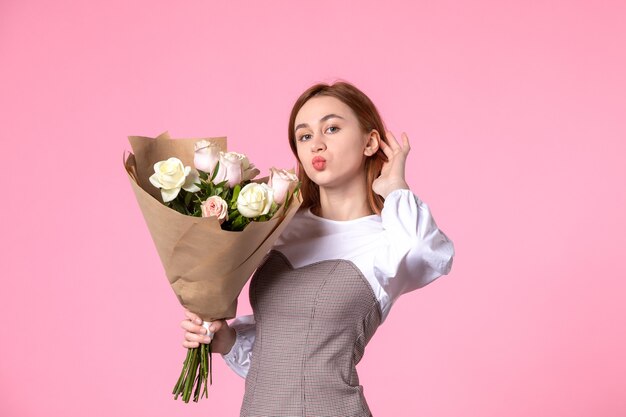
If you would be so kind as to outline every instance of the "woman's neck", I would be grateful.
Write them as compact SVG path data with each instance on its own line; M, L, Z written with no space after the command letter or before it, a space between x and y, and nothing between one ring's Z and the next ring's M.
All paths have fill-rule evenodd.
M320 206L318 210L313 209L314 214L327 219L340 221L351 220L359 218L373 214L369 206L367 199L367 184L364 177L355 180L348 184L344 184L340 187L329 188L320 186Z

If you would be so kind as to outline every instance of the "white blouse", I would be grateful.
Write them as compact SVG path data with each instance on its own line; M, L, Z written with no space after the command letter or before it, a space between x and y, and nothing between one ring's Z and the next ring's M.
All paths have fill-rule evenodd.
M371 215L347 221L330 220L314 215L309 209L298 211L272 248L283 253L294 268L329 259L344 259L352 261L360 270L371 286L380 305L382 313L381 324L386 319L392 306L399 296L427 285L440 276L448 274L452 265L454 253L453 243L437 226L428 206L408 189L397 189L390 193L385 200L381 215ZM251 354L255 338L255 321L253 315L237 316L230 325L236 330L236 342L228 353L222 356L229 367L244 379L249 371Z

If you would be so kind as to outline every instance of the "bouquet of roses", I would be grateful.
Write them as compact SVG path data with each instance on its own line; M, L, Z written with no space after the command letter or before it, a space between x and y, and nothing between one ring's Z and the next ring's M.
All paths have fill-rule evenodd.
M125 160L125 168L170 283L181 304L201 317L207 330L212 320L234 318L236 313L237 298L245 284L302 203L298 179L292 172L272 168L270 177L255 179L259 172L244 154L226 151L226 138L188 139L172 139L166 132L156 138L129 136L133 152ZM208 396L207 381L212 384L211 345L202 344L197 348L189 349L173 393L176 400L181 393L183 401L188 402L193 391L195 402L203 395Z

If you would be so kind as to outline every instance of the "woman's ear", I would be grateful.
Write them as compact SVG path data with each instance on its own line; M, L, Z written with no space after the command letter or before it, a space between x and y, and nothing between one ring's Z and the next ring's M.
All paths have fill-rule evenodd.
M364 150L364 155L371 156L375 154L378 150L380 146L380 142L381 138L377 130L373 129L369 134Z

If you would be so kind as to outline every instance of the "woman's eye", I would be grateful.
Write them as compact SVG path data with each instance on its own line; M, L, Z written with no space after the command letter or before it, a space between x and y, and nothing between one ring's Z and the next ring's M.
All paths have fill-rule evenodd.
M335 133L339 131L340 129L339 127L335 126L329 126L326 130L327 132L330 131L330 133ZM310 139L311 135L312 134L304 134L298 138L298 141L305 141Z

